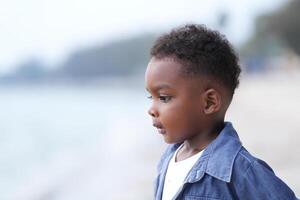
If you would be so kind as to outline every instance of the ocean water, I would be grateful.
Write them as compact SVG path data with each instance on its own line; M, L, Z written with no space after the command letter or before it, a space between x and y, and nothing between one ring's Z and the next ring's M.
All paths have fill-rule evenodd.
M144 91L137 89L97 87L37 87L17 88L0 88L0 200L20 199L24 200L73 199L138 199L142 197L151 199L152 191L152 180L155 172L155 160L159 154L149 151L156 143L160 149L157 135L151 127L151 121L146 112L149 102ZM120 193L115 192L114 187L119 188ZM119 196L123 192L123 196Z

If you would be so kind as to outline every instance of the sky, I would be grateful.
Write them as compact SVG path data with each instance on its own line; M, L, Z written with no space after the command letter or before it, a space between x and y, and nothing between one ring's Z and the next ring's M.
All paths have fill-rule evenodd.
M287 0L198 0L153 0L149 1L137 0L32 0L0 0L0 74L8 73L13 71L17 65L31 58L38 58L45 62L49 67L57 65L67 59L69 54L80 48L104 44L116 39L120 39L143 33L150 32L155 33L168 30L174 27L188 22L203 23L212 28L217 28L217 20L220 13L228 13L229 16L228 25L225 29L221 30L231 42L237 45L241 44L250 36L253 31L253 24L255 17L260 14L274 10L287 1Z

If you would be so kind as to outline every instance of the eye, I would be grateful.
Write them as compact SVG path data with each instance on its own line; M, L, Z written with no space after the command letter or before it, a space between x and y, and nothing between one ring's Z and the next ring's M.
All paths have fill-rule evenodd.
M159 98L162 102L166 103L170 101L172 97L170 96L159 96Z
M151 99L152 99L152 96L149 96L146 98Z

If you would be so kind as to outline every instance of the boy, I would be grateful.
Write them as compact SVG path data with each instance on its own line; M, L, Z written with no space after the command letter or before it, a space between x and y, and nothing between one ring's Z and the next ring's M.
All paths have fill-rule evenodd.
M237 57L232 47L226 39L216 31L210 30L203 26L190 24L173 30L169 33L158 38L151 50L151 59L147 67L145 75L146 88L151 95L152 104L148 112L152 116L153 125L163 137L166 143L170 144L158 163L158 174L155 184L155 199L159 200L180 199L216 199L228 200L232 199L251 200L259 199L264 200L290 200L297 199L291 189L275 175L271 168L264 162L252 156L242 145L235 130L230 122L224 122L225 113L231 102L235 90L239 83L240 68Z

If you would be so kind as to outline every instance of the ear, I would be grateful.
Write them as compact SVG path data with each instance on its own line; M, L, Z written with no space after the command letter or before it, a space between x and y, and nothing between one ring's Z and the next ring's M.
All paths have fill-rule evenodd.
M222 99L220 93L214 89L212 88L208 89L203 93L204 104L203 111L206 114L212 114L219 111L221 108L222 103Z

